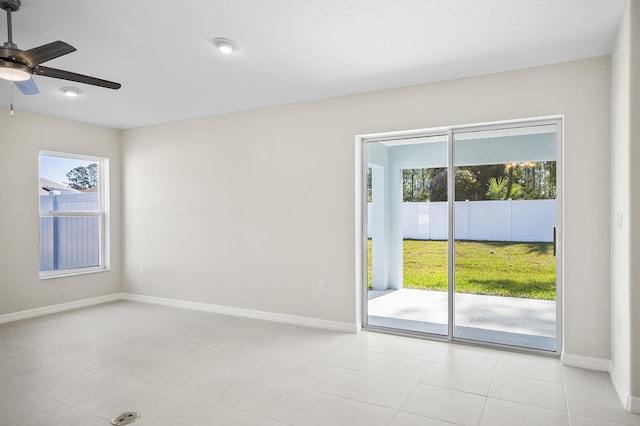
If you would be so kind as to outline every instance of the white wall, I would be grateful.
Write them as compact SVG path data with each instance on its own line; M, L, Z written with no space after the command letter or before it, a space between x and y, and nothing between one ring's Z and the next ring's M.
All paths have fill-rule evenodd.
M120 148L118 131L26 112L18 110L11 119L6 111L0 112L0 126L2 133L0 144L0 190L9 202L2 203L0 210L0 314L9 313L120 292ZM39 150L44 150L104 157L110 159L111 215L111 271L93 274L43 280L39 280L39 192Z
M640 74L640 4L636 1L629 1L630 6L631 36L631 54L630 73L631 77L630 98L630 162L633 166L630 171L631 179L631 195L630 215L635 215L636 220L640 211L640 171L637 166L640 162L640 82L638 78ZM631 307L631 337L632 341L631 352L631 393L632 399L631 403L633 411L640 414L640 261L640 226L637 220L630 223L631 237L631 247L630 258L636 261L632 261L629 303Z
M354 135L561 114L565 115L565 269L565 352L608 360L610 338L609 281L609 207L604 203L593 207L592 194L609 194L610 84L610 57L604 57L576 62L270 108L123 131L123 158L125 242L124 289L129 292L354 323L358 321L355 278ZM327 281L327 293L318 293L317 280ZM140 264L145 264L145 275L139 275ZM310 229L309 222L322 224Z
M629 3L623 16L612 58L612 135L611 158L611 214L613 219L611 225L611 310L612 314L611 325L611 356L612 366L611 376L624 404L630 392L630 324L629 286L630 282L630 167L629 159L630 145L629 137L630 125L630 26Z
M640 86L637 77L640 73L640 3L629 1L624 13L612 57L612 99L611 214L614 219L611 228L611 309L612 313L611 348L611 375L621 400L627 409L640 413L640 321L640 269L637 260L640 255L640 228L632 218L640 209L640 197L637 190L640 185L640 173L635 165L640 161L640 124L638 118L640 111Z

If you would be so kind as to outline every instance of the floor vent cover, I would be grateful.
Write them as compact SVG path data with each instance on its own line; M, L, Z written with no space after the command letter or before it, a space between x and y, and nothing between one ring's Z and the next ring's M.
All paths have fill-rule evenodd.
M125 412L118 415L111 419L111 424L115 426L119 426L128 425L134 422L142 416L136 412Z

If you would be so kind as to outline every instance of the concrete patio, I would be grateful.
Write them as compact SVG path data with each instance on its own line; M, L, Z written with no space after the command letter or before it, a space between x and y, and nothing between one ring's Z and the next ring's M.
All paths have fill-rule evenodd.
M454 336L465 339L552 351L556 350L556 301L467 294L458 293L455 297L456 323ZM436 334L447 335L448 302L446 292L409 289L399 290L370 290L368 294L368 324L377 326Z

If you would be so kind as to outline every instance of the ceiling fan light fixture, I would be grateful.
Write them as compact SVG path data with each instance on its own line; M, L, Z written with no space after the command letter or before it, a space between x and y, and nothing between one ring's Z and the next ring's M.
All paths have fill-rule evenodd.
M66 96L72 98L79 96L82 93L80 89L75 87L64 87L60 89L60 92L64 94Z
M0 78L11 81L26 81L31 78L31 74L28 67L22 65L4 61L0 61Z
M233 41L229 39L225 38L214 38L214 44L218 50L222 53L228 55L237 52L239 49L238 45Z

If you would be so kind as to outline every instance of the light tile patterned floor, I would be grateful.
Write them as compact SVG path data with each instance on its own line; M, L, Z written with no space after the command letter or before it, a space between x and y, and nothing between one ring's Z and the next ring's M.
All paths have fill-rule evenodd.
M401 426L426 425L552 425L595 426L640 425L640 416L623 411L607 374L561 366L557 359L367 332L350 334L129 302L117 302L6 324L0 326L0 425L94 426L109 425L109 419L122 411L139 411L143 416L134 425L172 426L241 425L381 425Z

